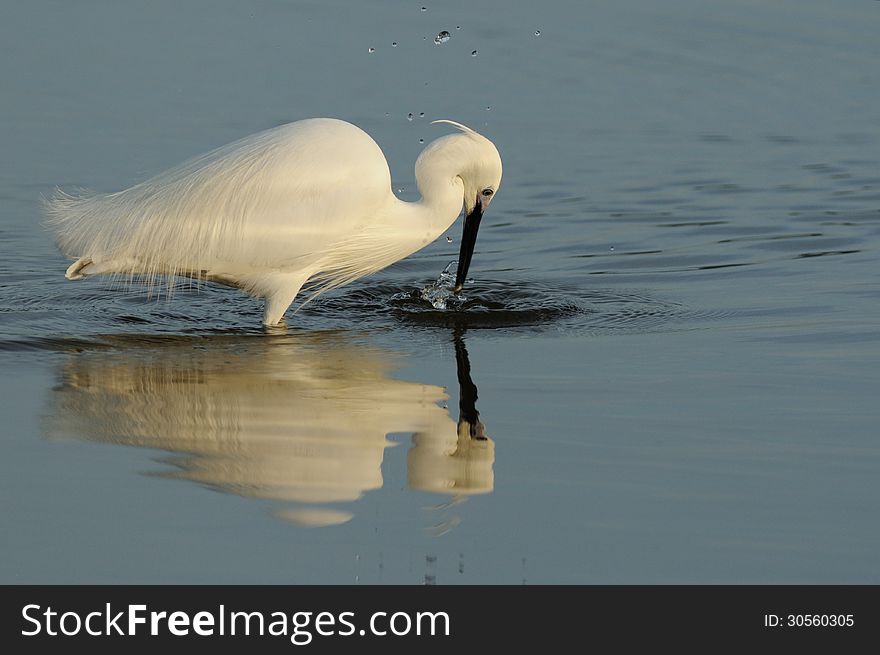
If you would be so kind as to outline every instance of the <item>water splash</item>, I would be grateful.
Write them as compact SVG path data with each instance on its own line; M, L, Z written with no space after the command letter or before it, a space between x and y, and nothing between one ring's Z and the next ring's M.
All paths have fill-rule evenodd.
M423 300L430 303L435 310L446 310L461 306L467 299L467 298L454 292L455 279L456 269L458 264L458 260L452 260L444 269L435 281L422 288L418 296Z

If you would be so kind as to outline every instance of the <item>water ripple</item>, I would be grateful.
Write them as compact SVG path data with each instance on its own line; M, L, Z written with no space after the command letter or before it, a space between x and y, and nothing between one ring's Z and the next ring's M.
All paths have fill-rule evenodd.
M683 323L721 317L721 312L693 310L680 303L659 298L646 291L639 290L570 288L564 285L555 286L543 283L481 280L464 290L460 302L444 310L437 309L423 297L420 288L403 289L392 285L365 286L343 295L314 303L311 316L322 323L356 319L359 326L378 327L412 326L424 328L447 327L488 330L505 330L585 332L645 332L666 329L680 329Z
M648 291L636 289L587 289L542 283L488 280L472 284L446 309L437 309L422 297L421 287L390 284L363 284L317 299L299 311L287 315L288 330L352 329L371 331L399 331L450 328L509 332L638 333L693 328L697 321L721 319L730 314L722 311L692 309L679 302L659 298ZM110 309L92 317L66 315L65 322L87 322L76 330L77 335L90 335L100 317L104 329L115 324L124 331L124 344L179 338L194 339L227 335L271 336L276 333L259 326L257 302L228 292L235 311L226 311L222 317L206 315L208 306L190 305L191 315L163 310L164 304L146 303L138 312L135 305L126 305L126 312L112 317ZM51 333L51 321L46 330L35 330L31 336L13 335L0 339L0 351L76 351L118 346L119 334L69 337L60 332Z

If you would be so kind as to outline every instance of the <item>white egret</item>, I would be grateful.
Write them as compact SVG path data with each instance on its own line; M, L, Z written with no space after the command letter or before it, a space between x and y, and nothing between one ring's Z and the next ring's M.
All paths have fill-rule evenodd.
M72 196L59 191L46 202L48 222L64 255L77 260L66 270L70 280L101 274L146 278L151 284L160 276L182 276L225 284L266 299L263 324L276 325L307 282L309 299L381 269L423 248L446 231L464 208L465 219L455 286L458 292L466 279L482 215L498 189L502 174L501 158L492 142L471 129L451 121L433 121L452 125L459 131L433 141L421 152L414 169L421 200L403 203L392 193L390 171L382 150L370 136L352 124L336 119L314 118L279 126L231 143L118 193Z

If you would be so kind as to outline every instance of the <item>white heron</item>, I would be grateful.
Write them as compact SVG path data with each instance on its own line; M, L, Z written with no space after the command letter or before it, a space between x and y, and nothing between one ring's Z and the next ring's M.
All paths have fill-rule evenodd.
M425 247L448 229L464 208L465 218L454 291L460 290L467 276L481 218L500 185L503 164L494 143L471 129L453 121L433 121L454 126L458 131L431 142L416 159L415 174L421 200L404 203L392 193L389 167L380 146L360 128L339 119L316 118L298 121L254 134L191 160L119 193L74 196L58 191L45 203L49 223L62 253L76 260L65 272L69 280L104 274L146 278L151 284L159 277L182 276L229 285L266 300L263 324L276 325L308 281L309 299L379 270Z

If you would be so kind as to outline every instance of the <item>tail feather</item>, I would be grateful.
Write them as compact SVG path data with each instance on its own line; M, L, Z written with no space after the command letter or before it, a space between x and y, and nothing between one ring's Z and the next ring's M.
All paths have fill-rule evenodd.
M189 273L188 262L163 257L160 250L164 244L154 247L144 235L149 216L136 210L127 202L120 202L119 194L90 194L72 195L58 189L51 197L44 200L45 226L54 233L57 246L63 254L75 260L66 271L65 277L70 280L79 280L89 276L109 274L140 278L153 288L161 277L166 276L170 293L173 283L172 276Z
M278 166L289 146L287 133L276 129L248 137L195 158L122 191L104 194L80 190L70 193L58 189L44 201L45 224L54 233L59 250L71 259L88 257L97 262L128 263L130 267L112 272L141 277L152 286L161 277L166 277L170 288L174 276L216 267L234 259L245 265L262 263L266 257L259 247L245 248L243 238L244 227L276 200L271 189L284 189L287 178Z

